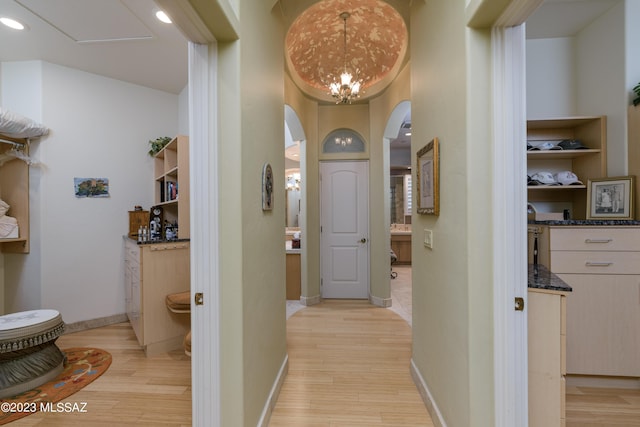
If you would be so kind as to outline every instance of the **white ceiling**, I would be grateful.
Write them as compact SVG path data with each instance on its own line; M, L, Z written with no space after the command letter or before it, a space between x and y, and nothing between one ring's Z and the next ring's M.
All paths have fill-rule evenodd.
M28 26L28 31L15 31L0 24L0 62L35 60L41 60L168 92L178 94L187 84L187 42L175 26L159 22L154 15L158 9L153 0L0 0L0 15L17 19Z
M178 93L187 85L187 41L174 26L161 23L153 16L157 8L153 0L0 0L0 16L13 17L28 25L28 31L19 32L0 25L0 62L10 61L41 60L172 93ZM622 0L546 0L527 22L527 38L571 36Z
M187 41L175 26L162 23L155 18L155 13L158 9L153 0L0 0L0 17L5 16L15 18L28 26L28 31L15 31L0 25L0 62L35 60L41 60L176 94L187 86ZM621 0L545 0L544 4L527 20L527 38L569 37L574 35ZM400 128L397 139L390 144L393 150L409 150L411 137L405 135L407 129ZM410 111L404 122L410 123ZM289 150L298 151L298 146ZM295 153L290 153L290 160Z
M543 4L530 16L526 23L527 39L549 38L568 37L576 35L579 31L586 27L596 19L621 1L622 0L545 0Z

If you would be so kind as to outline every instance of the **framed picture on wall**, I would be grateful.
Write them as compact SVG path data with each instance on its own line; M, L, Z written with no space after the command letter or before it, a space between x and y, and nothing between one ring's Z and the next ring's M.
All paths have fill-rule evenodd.
M634 204L633 196L634 192L635 176L624 176L622 177L614 177L594 179L589 179L587 190L587 219L618 219L629 220L634 219L634 214L633 210Z
M274 187L272 167L269 163L265 163L263 167L262 174L262 211L268 211L273 209L273 193Z
M424 214L439 215L439 156L438 147L439 143L438 138L434 138L425 146L417 152L417 209L418 214Z

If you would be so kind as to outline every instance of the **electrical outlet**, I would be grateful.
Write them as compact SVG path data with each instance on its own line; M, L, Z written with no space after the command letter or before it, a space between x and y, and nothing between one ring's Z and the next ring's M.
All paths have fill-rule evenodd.
M433 249L433 231L429 229L424 229L424 246L428 248Z

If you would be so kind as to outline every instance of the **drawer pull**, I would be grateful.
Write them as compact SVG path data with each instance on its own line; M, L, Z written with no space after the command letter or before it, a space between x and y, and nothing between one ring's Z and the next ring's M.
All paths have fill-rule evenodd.
M585 264L590 267L605 267L613 265L613 262L593 262L587 261Z
M590 243L609 243L613 241L614 240L610 238L608 239L585 239L585 243L589 244Z

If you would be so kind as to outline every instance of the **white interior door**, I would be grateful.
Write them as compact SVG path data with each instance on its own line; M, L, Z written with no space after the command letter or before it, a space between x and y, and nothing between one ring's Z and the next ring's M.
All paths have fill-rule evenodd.
M321 222L321 292L323 298L344 298L367 299L369 287L369 262L368 211L369 207L368 186L368 161L337 161L320 163Z

